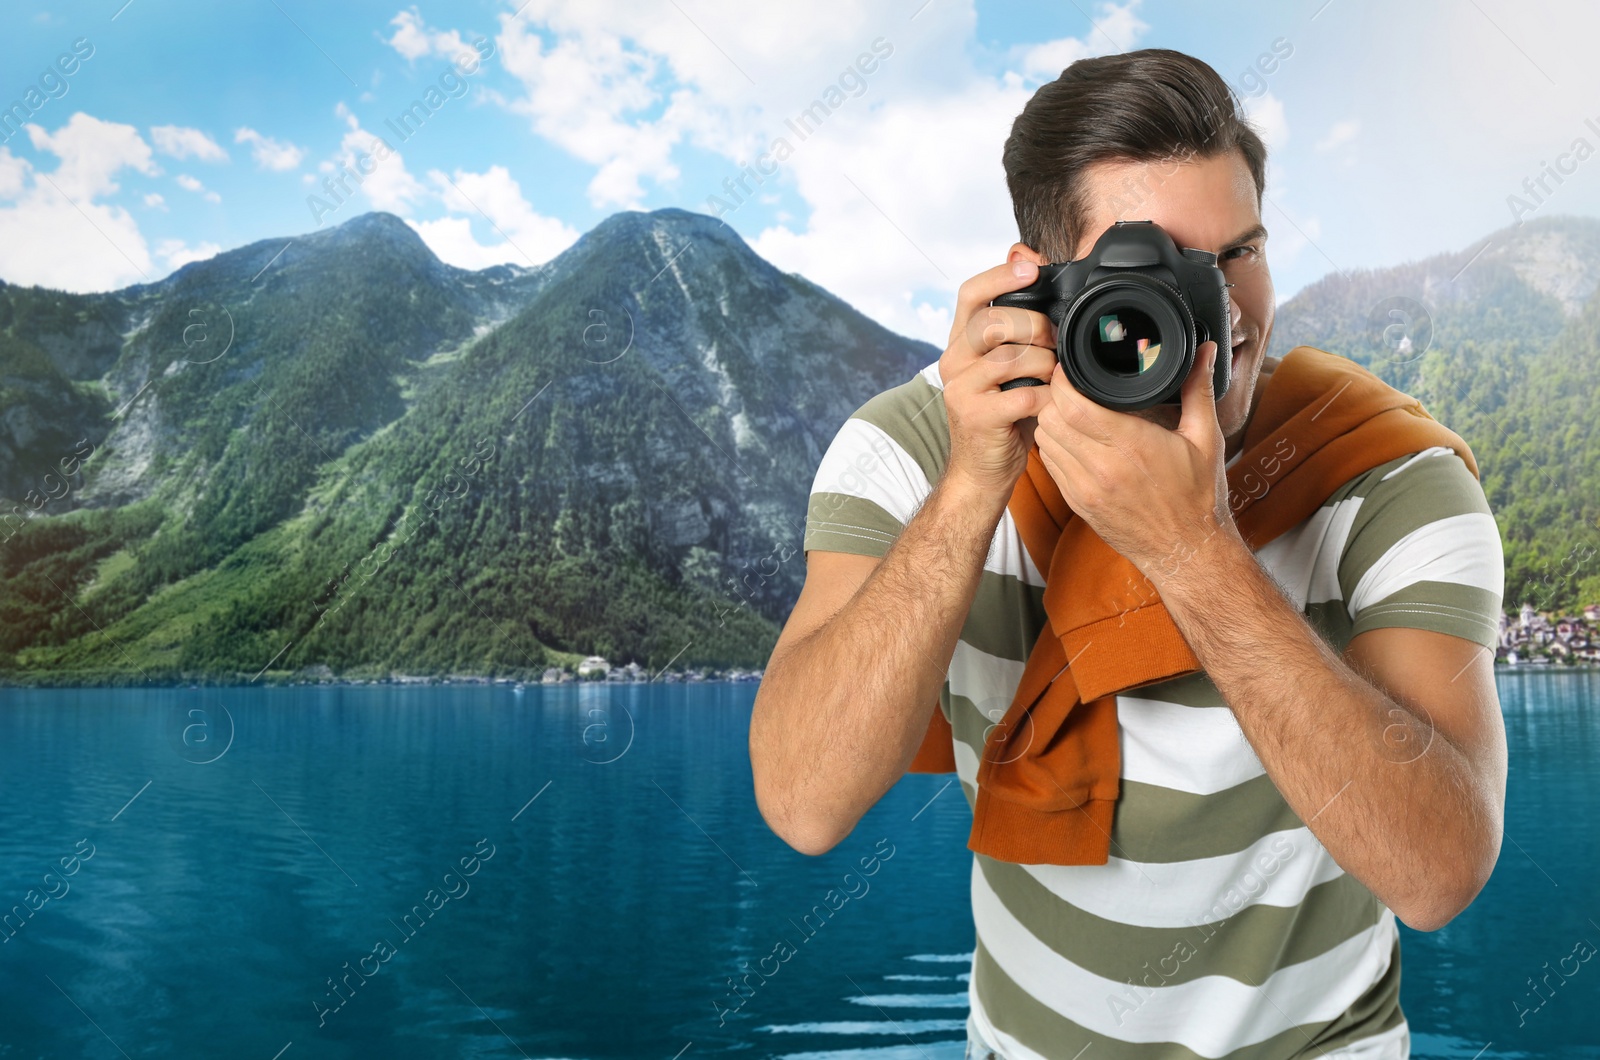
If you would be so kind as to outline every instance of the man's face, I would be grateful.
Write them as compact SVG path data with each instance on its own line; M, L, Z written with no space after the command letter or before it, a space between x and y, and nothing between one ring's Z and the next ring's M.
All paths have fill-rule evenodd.
M1274 290L1264 252L1266 233L1261 223L1254 183L1241 152L1231 151L1218 156L1181 162L1101 162L1084 171L1090 206L1084 237L1072 259L1086 257L1099 237L1117 220L1153 220L1181 247L1193 247L1215 252L1230 288L1233 345L1232 383L1216 408L1223 435L1234 444L1247 419L1275 312ZM1131 413L1169 428L1176 428L1181 414L1176 405L1155 407ZM1020 243L1013 246L1010 258L1024 257L1043 264L1039 255Z

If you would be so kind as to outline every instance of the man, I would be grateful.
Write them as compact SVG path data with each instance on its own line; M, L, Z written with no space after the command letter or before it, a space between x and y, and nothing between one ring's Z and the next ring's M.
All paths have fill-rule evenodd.
M1105 864L1018 864L973 850L972 896L977 939L970 985L969 1057L1057 1058L1168 1057L1409 1056L1409 1029L1399 1005L1398 918L1419 931L1441 928L1477 896L1499 855L1507 752L1491 668L1504 575L1498 533L1466 453L1429 445L1342 481L1304 522L1252 553L1235 525L1227 475L1279 360L1264 358L1275 309L1260 212L1266 152L1225 84L1208 65L1175 51L1153 49L1078 61L1035 94L1015 123L1003 157L1021 237L1002 264L962 284L947 350L910 381L874 397L842 427L818 470L805 538L808 577L769 663L752 715L750 742L758 807L774 831L802 853L829 851L910 767L939 712L950 725L961 788L977 808L979 766L1045 624L1042 565L1025 547L1009 504L1033 446L1072 513L1151 582L1201 671L1115 696L1121 782ZM1115 220L1154 220L1180 245L1214 251L1230 285L1233 349L1203 343L1177 407L1111 412L1076 393L1055 361L1055 336L1043 314L988 303L1034 281L1039 263L1081 258ZM1209 386L1212 355L1233 357L1233 384L1219 401ZM1022 375L1049 380L1048 387L998 388Z

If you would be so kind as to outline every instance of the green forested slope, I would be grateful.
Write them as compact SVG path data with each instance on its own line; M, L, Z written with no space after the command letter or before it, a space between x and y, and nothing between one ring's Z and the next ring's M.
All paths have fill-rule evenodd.
M0 285L0 679L27 681L253 680L295 673L527 674L592 653L648 666L761 666L799 590L804 500L824 446L853 409L938 356L935 347L894 336L802 278L773 269L724 226L702 215L668 210L615 215L546 267L467 272L442 265L398 218L370 213L327 232L252 245L189 266L159 283L91 296ZM1273 352L1304 342L1353 357L1414 394L1472 444L1507 544L1507 606L1529 600L1547 609L1600 599L1600 447L1595 396L1600 386L1600 221L1548 217L1492 236L1489 245L1391 269L1332 274L1277 309Z
M1278 354L1302 343L1350 356L1421 400L1432 414L1461 434L1473 449L1488 498L1501 530L1506 552L1506 607L1513 609L1528 601L1549 611L1600 601L1600 297L1600 220L1551 216L1493 234L1467 250L1391 269L1328 275L1279 308L1271 349Z
M774 271L723 225L683 210L615 216L537 274L464 273L439 265L400 221L373 214L341 227L326 245L294 246L253 285L248 280L283 242L238 251L177 274L175 289L93 297L132 338L106 373L107 408L156 380L119 419L105 422L71 494L0 545L0 654L15 679L173 678L326 668L336 673L528 673L593 652L650 665L761 666L799 586L804 499L822 449L844 418L871 394L904 380L938 351L888 333L805 280ZM227 354L210 363L179 341L192 306L229 307L237 339ZM44 295L5 287L0 295L24 305Z

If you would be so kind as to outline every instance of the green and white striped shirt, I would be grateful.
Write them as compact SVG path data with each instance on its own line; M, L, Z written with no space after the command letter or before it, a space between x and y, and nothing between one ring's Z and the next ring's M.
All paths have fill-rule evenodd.
M1203 673L1140 688L1116 699L1123 770L1109 863L1101 867L1015 864L974 853L970 887L977 938L969 989L969 1035L1014 1060L1073 1060L1092 1042L1092 1060L1163 1058L1405 1057L1410 1034L1399 1004L1399 943L1394 914L1338 865L1280 795L1215 687ZM1504 567L1498 530L1477 480L1451 449L1434 448L1388 462L1346 483L1309 519L1256 552L1258 560L1336 650L1365 629L1404 626L1440 631L1492 647L1497 637ZM950 448L937 361L913 378L870 399L842 427L822 458L811 493L803 548L882 556L942 475ZM958 778L971 806L986 728L1003 718L1043 623L1043 581L1007 510L1000 520L949 668L939 705L952 725Z

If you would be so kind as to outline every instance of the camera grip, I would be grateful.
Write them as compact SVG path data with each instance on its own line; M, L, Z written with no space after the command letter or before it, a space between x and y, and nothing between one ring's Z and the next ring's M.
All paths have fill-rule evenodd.
M1055 299L1054 287L1048 278L1042 277L1028 286L1019 290L999 295L990 302L990 306L1009 306L1047 313Z
M1035 282L1020 290L1000 295L990 302L990 306L1004 306L1017 307L1047 314L1056 298L1053 282L1053 272L1048 275L1041 269L1041 275ZM1032 377L1021 377L1001 383L999 389L1003 391L1025 386L1047 386L1047 381Z

